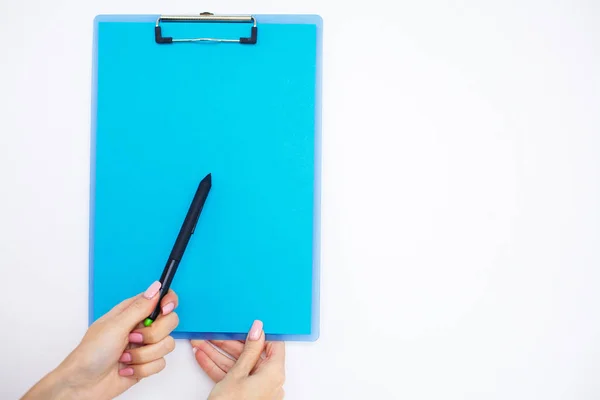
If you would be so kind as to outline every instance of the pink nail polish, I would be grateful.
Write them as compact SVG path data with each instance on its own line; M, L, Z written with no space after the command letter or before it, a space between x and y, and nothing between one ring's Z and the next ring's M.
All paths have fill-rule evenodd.
M122 369L119 371L119 375L122 376L131 376L135 373L134 372L133 368L129 367Z
M161 283L159 281L155 281L145 292L143 296L147 299L152 299L159 291L161 287Z
M253 324L250 330L248 337L249 340L254 341L259 340L261 336L263 325L262 321L256 320Z
M143 335L140 333L130 333L129 336L129 342L132 343L143 343Z
M132 361L132 357L130 353L126 352L124 353L123 353L119 361L123 363L130 362Z
M198 350L198 348L197 347L193 347L193 351L195 354Z
M171 302L167 304L162 308L163 315L165 315L173 311L175 306L173 302Z

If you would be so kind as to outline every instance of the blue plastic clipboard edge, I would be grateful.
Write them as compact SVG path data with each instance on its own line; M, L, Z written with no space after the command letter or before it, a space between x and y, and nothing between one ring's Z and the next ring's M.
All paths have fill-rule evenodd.
M317 29L317 61L316 65L315 106L314 200L313 247L313 288L311 334L304 335L266 334L266 340L275 341L294 341L315 342L320 336L320 296L321 242L320 226L321 222L321 161L322 119L322 47L323 21L321 16L313 14L295 15L264 14L266 15L255 15L258 24L262 23L299 24L314 24ZM94 266L94 235L96 155L97 96L98 73L97 69L98 39L98 26L100 22L155 22L160 15L97 15L94 20L92 67L91 136L90 141L90 188L89 247L89 261L88 326L94 322L93 312L94 308L93 278ZM246 333L188 332L173 332L172 336L176 339L235 340L246 340Z

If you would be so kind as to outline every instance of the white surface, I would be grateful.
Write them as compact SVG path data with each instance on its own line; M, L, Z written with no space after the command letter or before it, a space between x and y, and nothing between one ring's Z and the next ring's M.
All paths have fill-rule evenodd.
M87 316L88 186L92 20L97 13L170 13L211 11L222 13L319 13L325 20L322 265L322 335L316 344L288 344L287 399L588 399L600 397L600 247L600 28L600 5L591 1L459 2L452 7L443 1L345 1L340 9L312 0L294 2L246 1L17 1L0 1L0 35L0 261L3 305L0 309L0 398L16 398L65 356L85 332ZM194 363L188 342L180 342L163 373L140 384L123 399L204 399L212 386Z

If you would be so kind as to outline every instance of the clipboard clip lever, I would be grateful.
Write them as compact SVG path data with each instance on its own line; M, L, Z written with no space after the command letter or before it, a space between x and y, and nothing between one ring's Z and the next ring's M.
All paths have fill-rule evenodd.
M257 25L255 17L251 15L244 16L224 15L216 15L206 12L198 15L162 15L157 18L155 29L155 40L157 44L169 44L179 42L218 42L248 44L257 44ZM252 23L251 32L250 37L242 37L238 39L216 38L177 38L162 36L161 21L174 22L211 22L234 23Z

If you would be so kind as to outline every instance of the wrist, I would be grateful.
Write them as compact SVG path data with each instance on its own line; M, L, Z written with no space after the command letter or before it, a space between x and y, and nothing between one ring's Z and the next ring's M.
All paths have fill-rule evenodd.
M42 378L21 400L65 400L76 399L74 388L68 378L67 372L65 368L60 366Z

